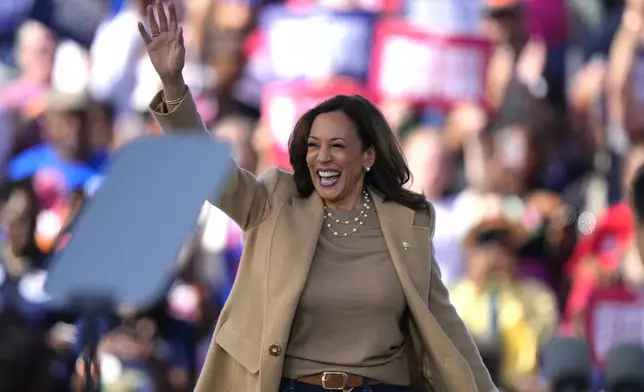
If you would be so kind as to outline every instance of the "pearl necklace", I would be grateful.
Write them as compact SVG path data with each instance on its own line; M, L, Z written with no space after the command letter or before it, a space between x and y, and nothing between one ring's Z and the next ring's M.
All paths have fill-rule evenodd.
M371 200L366 190L363 190L363 203L362 208L358 216L350 220L342 220L335 218L332 214L328 209L326 205L324 206L325 214L325 219L332 221L324 225L332 232L334 236L338 236L347 237L352 234L356 233L358 230L364 223L368 217L367 211L371 209L370 204ZM356 225L348 232L339 232L335 227L334 229L333 223L340 225Z

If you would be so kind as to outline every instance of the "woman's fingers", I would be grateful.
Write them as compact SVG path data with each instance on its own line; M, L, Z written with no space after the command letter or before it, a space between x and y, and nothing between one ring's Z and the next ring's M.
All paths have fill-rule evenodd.
M183 28L184 27L179 27L177 31L177 37L176 39L179 44L183 46L184 45Z
M178 28L178 20L176 8L174 4L170 4L169 9L169 22L168 27L170 32L176 32Z
M159 34L160 34L159 26L158 25L155 17L154 12L153 6L149 5L146 10L147 14L148 22L149 24L152 36L153 37Z
M174 39L183 44L183 31L178 25L178 20L176 8L173 4L169 5L169 19L167 13L161 0L156 0L156 17L154 6L150 5L146 10L148 22L150 29L150 34L142 23L138 22L138 28L142 38L146 44L150 44L155 37L160 34L166 32L171 32L170 37L174 37Z
M159 23L159 31L162 32L167 32L168 30L168 21L166 13L165 8L161 0L157 0L156 4L157 10L157 15Z
M150 44L152 40L152 39L149 35L144 26L143 23L139 22L138 25L138 29L142 38L146 45Z

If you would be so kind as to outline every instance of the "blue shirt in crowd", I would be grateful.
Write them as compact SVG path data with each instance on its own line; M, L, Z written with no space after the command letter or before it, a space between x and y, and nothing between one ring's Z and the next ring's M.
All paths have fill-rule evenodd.
M82 189L92 179L100 175L100 170L107 159L105 155L101 154L96 155L88 163L69 161L62 159L51 145L46 144L42 144L26 151L20 154L10 161L7 168L7 174L11 180L18 181L34 175L40 170L46 168L52 168L60 172L64 177L66 186L71 190Z

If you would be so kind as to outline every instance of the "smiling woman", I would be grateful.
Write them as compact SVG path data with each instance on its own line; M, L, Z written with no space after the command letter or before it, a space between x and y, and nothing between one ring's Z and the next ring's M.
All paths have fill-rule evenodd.
M306 197L316 191L325 201L330 209L353 210L359 205L363 188L368 185L385 200L399 203L414 210L426 210L430 208L423 195L406 190L403 186L410 178L410 173L398 143L383 115L370 101L362 97L340 95L321 103L303 115L296 125L289 143L290 160L294 171L294 179L300 196Z
M294 175L272 168L258 178L236 166L222 198L209 200L244 229L245 246L234 285L217 323L214 338L195 391L320 392L325 390L379 392L439 391L488 392L496 390L468 332L451 305L431 248L435 217L433 208L424 196L403 188L411 174L393 134L382 114L371 102L361 96L337 96L311 109L298 122L291 137L289 151ZM161 3L147 11L150 34L141 23L139 28L152 62L164 85L149 107L165 133L186 130L206 131L181 72L185 58L182 34L173 6L168 14Z

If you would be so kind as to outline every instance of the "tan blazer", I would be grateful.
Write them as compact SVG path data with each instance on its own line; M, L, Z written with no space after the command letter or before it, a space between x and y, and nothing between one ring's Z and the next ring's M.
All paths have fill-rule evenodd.
M218 321L208 355L196 388L196 392L276 392L281 380L284 355L297 305L307 277L323 223L323 202L316 193L307 198L299 197L291 174L272 168L258 178L242 168L233 173L221 200L209 200L233 219L245 231L245 247L235 283ZM431 240L434 229L434 214L425 212L419 213L395 203L386 203L374 195L373 199L391 257L401 283L411 316L404 327L414 391L487 392L496 390L473 342L466 328L451 304L434 258ZM206 130L189 93L183 101L169 113L157 94L151 104L152 114L165 132L185 130Z

